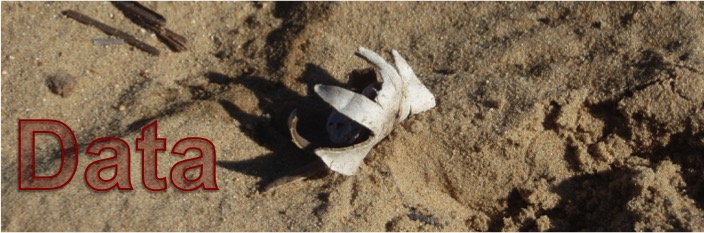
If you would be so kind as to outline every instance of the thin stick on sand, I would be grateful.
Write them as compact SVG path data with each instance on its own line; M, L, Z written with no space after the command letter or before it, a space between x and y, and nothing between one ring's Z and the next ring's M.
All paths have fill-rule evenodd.
M140 41L134 37L126 33L121 31L80 13L71 10L67 10L62 12L66 16L87 25L93 26L99 29L105 33L109 35L115 36L120 38L129 44L139 49L156 56L160 54L159 50L145 43Z

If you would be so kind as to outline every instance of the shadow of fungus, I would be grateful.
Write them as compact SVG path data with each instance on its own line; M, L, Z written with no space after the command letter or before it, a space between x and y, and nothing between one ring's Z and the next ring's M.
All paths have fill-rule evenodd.
M311 153L299 149L291 140L287 124L288 117L293 110L297 108L299 119L299 133L310 140L313 144L312 148L332 146L325 130L325 123L332 108L315 94L313 90L314 85L319 83L331 85L345 86L317 65L307 64L305 70L298 79L308 84L307 96L303 96L288 88L279 82L248 74L233 78L217 73L207 73L208 80L235 85L241 85L253 91L258 101L262 114L255 115L244 112L239 106L229 100L221 99L217 101L229 115L241 123L240 128L244 134L261 146L266 148L272 152L251 159L240 161L217 161L217 165L226 169L261 178L257 185L260 191L273 180L312 163L319 158ZM361 70L350 73L350 79L358 81L355 77L362 77L369 78L369 71Z

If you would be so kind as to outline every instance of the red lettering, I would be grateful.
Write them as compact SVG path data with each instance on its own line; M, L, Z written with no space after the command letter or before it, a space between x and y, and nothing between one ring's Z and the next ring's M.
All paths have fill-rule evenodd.
M178 141L172 150L172 154L183 156L185 156L187 151L192 150L196 150L201 154L198 157L184 160L177 163L171 169L170 175L173 185L178 189L182 191L191 191L202 187L205 190L217 190L215 166L216 162L215 146L209 140L202 138L193 138L185 138ZM200 173L196 179L190 179L186 176L186 172L192 169L198 169Z
M117 187L118 190L133 190L130 178L130 157L129 146L124 140L117 138L100 138L91 142L86 151L86 154L98 156L105 150L113 150L114 156L105 159L101 159L90 163L86 169L84 178L87 185L91 188L97 191L106 191ZM114 175L109 179L103 179L100 175L103 170L114 168Z
M69 127L63 123L55 120L35 119L24 120L19 119L19 159L19 167L18 171L19 187L20 190L49 190L61 188L67 184L73 177L76 171L78 160L78 148L75 136ZM36 156L35 139L35 134L48 134L53 135L58 139L61 146L61 165L59 170L56 174L49 176L36 176L35 160Z
M162 177L158 177L157 168L157 155L158 151L165 151L166 146L166 142L165 138L158 138L157 133L158 123L155 121L142 128L142 137L136 139L136 146L138 151L141 151L142 155L142 176L143 184L149 191L161 191L166 190L167 187L166 178Z
M18 177L20 190L49 190L61 188L70 182L76 172L78 161L78 146L75 135L67 125L57 120L33 119L19 119L19 140ZM107 151L112 151L114 155L110 157L96 160L87 165L84 175L84 180L91 189L98 191L108 191L116 188L120 190L133 190L130 175L130 146L121 138L105 137L91 141L85 153L89 155L98 156ZM184 157L188 151L199 152L198 156L177 162L170 170L170 178L174 186L181 191L191 191L199 189L208 190L218 190L216 179L216 150L212 142L205 138L190 137L179 140L170 153ZM166 177L158 177L158 152L166 150L166 138L158 138L158 123L155 121L142 128L142 136L136 139L136 148L142 155L142 179L144 187L151 191L163 191L167 189ZM56 174L49 176L38 176L36 169L36 138L37 134L45 134L52 135L57 138L60 145L61 159L61 166ZM110 178L103 178L100 174L105 173L110 169L115 170ZM188 177L189 170L199 172L197 177L193 178Z

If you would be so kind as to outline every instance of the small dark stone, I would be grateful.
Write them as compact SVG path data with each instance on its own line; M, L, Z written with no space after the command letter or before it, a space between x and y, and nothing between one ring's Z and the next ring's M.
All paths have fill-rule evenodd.
M215 56L216 57L222 60L229 58L230 54L230 52L226 50L221 50L219 51L214 54Z
M548 25L546 24L550 24L551 20L549 18L545 17L543 18L538 19L538 21L542 23Z
M446 75L451 75L455 73L456 73L456 71L453 67L449 66L441 66L433 69L433 72L436 73Z
M46 79L46 83L50 90L55 94L60 95L63 97L68 97L71 93L77 83L77 79L73 76L65 72L58 72L58 73L51 75Z
M680 48L685 43L681 40L676 40L667 44L665 47L669 52L672 52Z
M682 54L680 57L679 55L679 60L684 61L689 59L690 54L689 53L686 53Z
M602 25L601 22L597 21L595 22L593 22L591 26L594 28L601 29Z

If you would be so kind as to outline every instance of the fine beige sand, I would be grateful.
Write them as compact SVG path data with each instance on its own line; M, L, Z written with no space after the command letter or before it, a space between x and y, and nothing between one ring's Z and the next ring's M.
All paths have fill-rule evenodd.
M584 231L704 231L704 6L701 2L613 3L499 3L445 2L439 3L367 2L255 3L241 2L149 2L144 4L167 18L167 27L189 39L188 52L173 53L153 35L128 20L109 2L2 2L2 231ZM362 45L391 60L390 49L398 49L438 100L435 109L410 117L374 148L355 175L348 177L329 172L262 193L262 186L316 159L291 143L285 123L289 113L296 108L309 114L299 125L305 133L319 132L330 109L312 90L314 83L344 85L352 73L371 66L353 54ZM51 191L18 191L18 119L57 119L71 127L80 143L79 165L75 177L66 187ZM167 139L167 152L159 154L159 175L168 178L170 167L184 158L168 152L181 137L210 138L217 150L217 191L178 192L170 183L167 192L150 192L142 185L141 156L134 146L143 126L157 119L159 136ZM95 192L84 183L85 166L99 158L84 153L91 140L108 136L121 138L130 143L132 191ZM63 16L62 10L75 10L118 28L159 49L162 56L155 57L128 45L93 45L93 39L110 38L103 32ZM41 176L58 172L57 141L47 136L37 138L37 170ZM75 86L61 95L54 94L47 85L48 77L67 74L76 78Z

